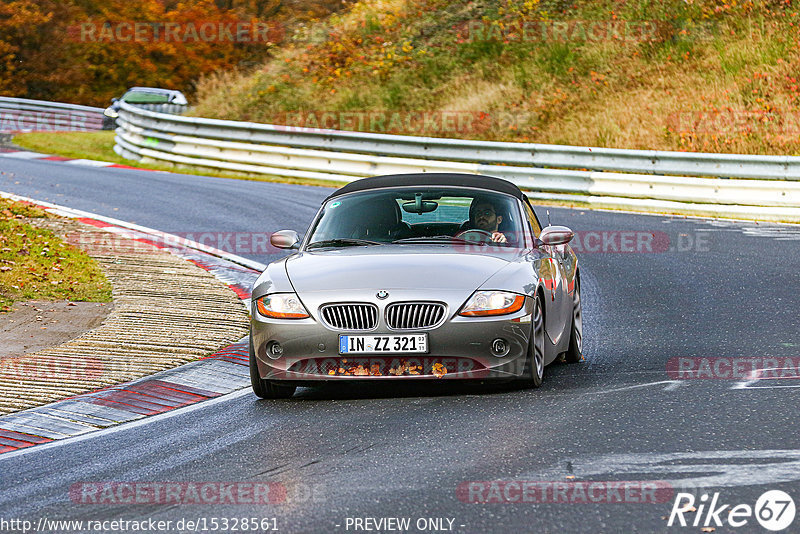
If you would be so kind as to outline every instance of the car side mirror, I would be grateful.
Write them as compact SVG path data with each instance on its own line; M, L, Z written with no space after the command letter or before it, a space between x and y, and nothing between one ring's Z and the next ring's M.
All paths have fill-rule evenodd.
M298 249L300 240L296 231L292 230L282 230L272 234L270 237L270 244L276 248L285 249Z
M541 231L539 238L540 241L546 245L561 245L569 243L574 238L574 232L566 226L548 226Z
M118 102L119 100L120 99L115 97L111 99L111 102L114 103Z

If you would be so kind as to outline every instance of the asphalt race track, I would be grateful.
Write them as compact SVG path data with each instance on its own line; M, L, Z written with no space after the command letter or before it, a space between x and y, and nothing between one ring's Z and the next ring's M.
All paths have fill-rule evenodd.
M798 431L800 336L800 227L550 208L552 221L578 230L582 270L586 363L548 366L541 390L435 382L424 387L400 385L299 390L292 400L260 401L248 390L140 422L0 457L0 517L30 520L171 520L174 532L203 531L196 528L176 528L177 521L203 521L211 533L212 519L267 518L280 532L392 532L393 523L373 523L356 519L410 518L409 532L699 532L706 515L694 526L666 526L677 492L692 492L701 511L701 494L731 506L718 516L724 521L733 505L751 505L767 490L785 490L800 507L800 435ZM270 232L288 227L302 232L329 189L114 169L79 168L55 162L0 159L0 190L94 212L170 232ZM234 503L125 503L113 496L94 504L84 489L95 483L200 483L204 482L269 483L278 503L247 504L247 495ZM775 362L770 372L745 377L734 371L754 360ZM541 483L534 502L519 502L522 481ZM738 529L726 525L716 532L763 532L754 516ZM616 252L641 234L656 237L630 252ZM657 492L614 492L620 481ZM234 249L235 253L265 262L278 256ZM679 364L708 371L678 375ZM590 480L595 486L583 498L577 490ZM800 532L800 518L785 532ZM477 481L502 481L494 485L468 485Z

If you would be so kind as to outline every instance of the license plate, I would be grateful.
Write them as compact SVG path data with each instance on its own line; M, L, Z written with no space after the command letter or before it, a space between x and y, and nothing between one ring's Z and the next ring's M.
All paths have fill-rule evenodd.
M427 334L389 335L339 335L339 354L391 353L428 353Z

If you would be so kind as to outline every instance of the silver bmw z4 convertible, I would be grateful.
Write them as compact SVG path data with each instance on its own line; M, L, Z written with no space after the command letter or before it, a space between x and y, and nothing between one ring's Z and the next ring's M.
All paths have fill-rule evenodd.
M542 227L525 194L509 181L487 176L459 174L407 174L364 178L338 189L325 200L304 237L288 229L271 235L271 245L293 251L288 257L271 263L254 284L251 303L250 368L253 391L261 398L290 398L298 385L311 385L316 381L391 380L514 379L534 388L542 384L545 366L562 356L568 363L582 360L582 314L578 260L569 244L574 232L563 226Z

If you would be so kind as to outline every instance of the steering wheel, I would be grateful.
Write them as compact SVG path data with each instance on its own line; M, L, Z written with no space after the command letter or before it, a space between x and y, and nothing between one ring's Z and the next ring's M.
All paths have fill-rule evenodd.
M456 238L460 238L469 241L479 243L493 243L492 237L493 233L479 229L468 229L460 232L455 235Z

